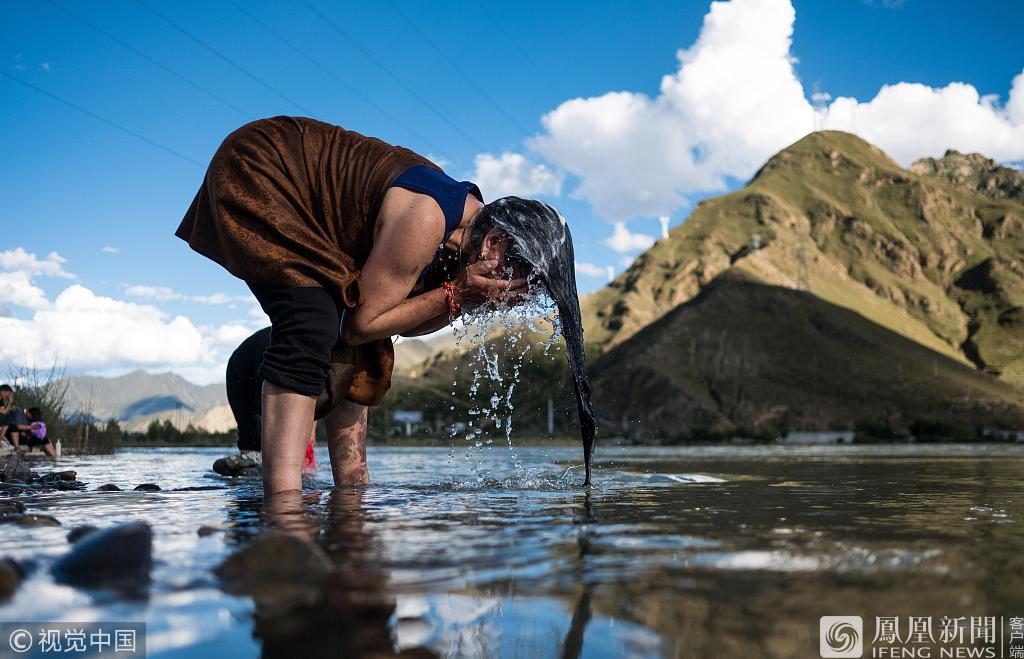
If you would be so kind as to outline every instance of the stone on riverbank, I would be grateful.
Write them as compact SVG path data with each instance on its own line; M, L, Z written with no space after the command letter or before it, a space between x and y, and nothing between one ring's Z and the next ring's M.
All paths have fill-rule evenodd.
M31 481L33 475L30 466L24 461L16 457L8 460L3 469L3 473L4 481L8 483L12 481L19 481L26 483Z
M154 483L144 483L135 487L133 491L143 491L152 492L161 491L161 487Z
M139 521L125 524L93 532L75 543L70 552L57 561L52 568L54 578L60 583L76 586L99 587L137 585L147 581L152 563L152 531L147 523Z

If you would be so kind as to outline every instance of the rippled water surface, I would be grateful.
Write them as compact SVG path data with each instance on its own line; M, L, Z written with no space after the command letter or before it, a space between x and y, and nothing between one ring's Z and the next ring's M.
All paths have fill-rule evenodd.
M488 447L469 456L443 448L370 448L371 487L331 490L325 454L320 454L321 472L300 501L264 507L258 483L217 480L209 468L220 449L125 450L114 456L62 459L60 469L76 469L91 490L109 481L126 488L155 481L164 492L58 492L19 497L32 512L55 515L63 527L0 526L1 555L34 561L36 568L12 599L0 606L0 620L145 620L150 656L367 655L537 657L760 657L818 656L818 621L821 615L904 616L1024 615L1024 446L932 446L725 447L666 449L599 447L592 491L580 490L579 448L519 448L518 457L526 471L516 471L507 447ZM54 583L47 567L68 550L67 529L77 523L104 526L138 518L151 523L155 533L154 567L148 591L131 600L112 592L79 590ZM335 571L312 595L228 595L212 572L228 555L245 547L268 525L319 543ZM202 524L219 530L202 538L196 533ZM219 488L199 491L168 491L197 485Z

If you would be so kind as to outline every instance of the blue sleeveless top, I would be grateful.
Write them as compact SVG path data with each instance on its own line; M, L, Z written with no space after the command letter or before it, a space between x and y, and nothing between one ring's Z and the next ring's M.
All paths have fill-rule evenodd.
M479 189L474 183L467 181L457 181L444 173L424 165L415 165L402 173L391 185L428 195L436 201L442 210L445 218L445 229L443 242L447 241L453 231L460 223L464 214L466 195L471 193L483 202L482 195Z

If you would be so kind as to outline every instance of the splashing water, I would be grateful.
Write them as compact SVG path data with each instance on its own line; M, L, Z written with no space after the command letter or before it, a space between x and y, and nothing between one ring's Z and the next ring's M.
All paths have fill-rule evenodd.
M512 238L508 256L527 262L538 276L557 307L561 334L565 341L569 369L573 377L584 452L585 468L585 486L591 483L591 464L596 427L595 418L585 358L582 322L575 279L573 241L565 219L553 207L540 202L508 197L494 201L495 210L491 214L494 224Z
M591 465L596 426L585 359L582 323L575 280L573 243L569 229L563 217L552 207L541 202L521 199L517 197L505 197L488 204L488 213L493 224L511 237L507 257L530 264L532 284L530 288L532 297L524 305L512 308L480 308L481 315L471 314L466 327L477 328L478 361L489 379L501 383L504 377L500 372L497 353L487 353L486 340L489 326L493 321L506 330L501 333L507 340L513 358L512 377L504 397L477 412L497 422L504 415L503 424L510 448L515 456L511 441L512 395L527 347L518 345L521 336L515 328L534 326L535 319L546 318L552 323L554 330L544 349L546 355L560 334L565 342L569 369L573 378L585 459L585 486L591 483ZM466 439L475 443L480 434L477 425ZM473 396L478 392L478 373L474 374ZM545 304L539 290L546 292L552 303Z
M470 418L464 431L453 426L449 436L453 439L462 433L467 446L466 461L476 471L478 484L489 479L481 468L483 457L480 449L494 443L494 434L503 435L517 472L524 478L524 468L512 440L514 403L513 396L519 381L522 364L532 346L527 335L552 333L544 343L545 353L558 339L557 324L550 320L556 312L554 302L546 295L538 277L531 274L529 292L521 303L515 306L482 306L463 313L461 326L456 326L454 332L457 349L466 351L471 360L472 377L469 389L471 406L468 412ZM453 384L452 396L456 396L457 379ZM487 383L486 391L482 392L482 386ZM549 325L547 332L542 325Z

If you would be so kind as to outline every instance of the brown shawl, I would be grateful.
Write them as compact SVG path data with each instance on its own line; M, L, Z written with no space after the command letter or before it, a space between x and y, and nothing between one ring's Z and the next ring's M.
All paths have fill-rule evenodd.
M202 185L175 234L194 250L224 266L231 274L253 284L279 288L319 286L337 296L347 308L354 308L362 300L358 285L359 274L372 248L375 223L382 200L391 183L409 167L420 164L439 169L436 165L409 150L326 123L306 118L279 117L253 121L230 134L215 153ZM318 419L343 398L370 405L379 404L390 385L394 354L390 338L352 348L339 339L332 354L328 386L318 402Z

